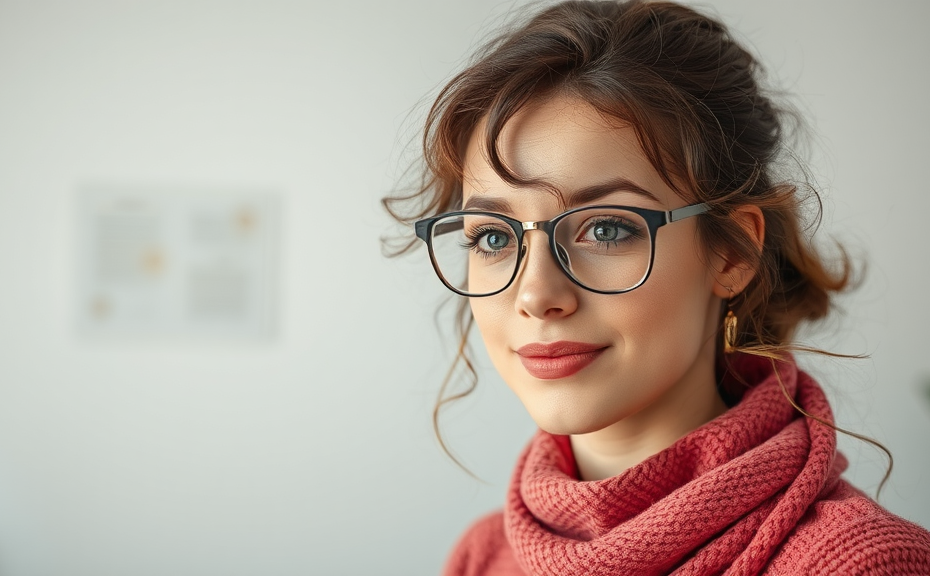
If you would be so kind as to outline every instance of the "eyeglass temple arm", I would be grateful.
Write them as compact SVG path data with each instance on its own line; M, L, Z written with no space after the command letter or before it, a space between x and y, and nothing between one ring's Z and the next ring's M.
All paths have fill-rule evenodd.
M710 210L710 206L705 203L700 203L683 207L666 212L666 220L670 223L693 216L705 213Z
M452 220L452 221L434 224L433 231L434 236L439 236L448 233L459 231L464 229L464 222L461 220Z
M433 225L433 232L434 236L439 236L447 233L459 231L464 228L464 222L459 220L441 223L437 223ZM429 220L423 220L415 223L415 232L418 237L425 241L428 239L429 231Z

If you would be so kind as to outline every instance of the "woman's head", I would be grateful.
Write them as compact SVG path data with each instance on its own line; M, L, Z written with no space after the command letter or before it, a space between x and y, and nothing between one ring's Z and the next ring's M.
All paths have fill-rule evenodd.
M463 165L463 213L447 216L433 225L445 228L431 236L434 260L443 262L452 251L468 254L468 289L486 292L503 287L501 283L512 277L511 285L497 294L469 299L470 308L495 367L541 427L552 433L579 434L600 430L615 423L675 431L675 437L708 420L709 406L696 407L698 395L722 405L714 391L715 352L722 300L742 289L752 276L752 269L706 253L697 231L698 211L710 208L682 198L645 156L633 127L603 115L584 100L571 96L558 95L530 102L509 120L497 140L500 157L512 171L535 185L509 184L490 164L478 127L467 144ZM760 244L765 231L759 209L739 211L738 216ZM504 219L475 210L504 214L521 223L511 228ZM454 236L452 244L437 250L437 243Z
M704 202L710 209L700 216L663 228L658 235L655 275L662 270L663 243L689 233L695 241L670 256L699 263L704 274L687 278L702 290L682 290L680 298L701 297L708 301L692 308L696 338L689 346L705 346L707 313L718 327L725 299L740 319L736 343L741 347L786 345L800 320L822 318L829 309L830 293L846 286L846 267L837 279L827 271L804 237L796 187L777 179L774 162L782 152L782 116L758 84L759 66L753 57L732 39L723 25L688 8L667 2L565 2L547 9L489 44L471 65L446 85L429 113L424 143L427 172L422 189L412 196L385 201L394 215L405 222L461 208L468 195L486 189L518 191L513 203L523 206L517 220L548 220L564 209L564 195L582 185L577 167L594 158L605 167L635 164L661 201L637 205L664 210ZM535 143L566 150L561 159L577 158L557 166L544 165L545 154L524 153ZM569 149L572 136L582 138L586 130L589 135L607 131L601 147ZM636 292L605 297L629 302L657 290L654 277ZM471 299L480 324L484 310L504 298ZM401 214L404 200L415 200L419 209ZM521 275L537 265L530 254ZM516 299L517 283L506 290ZM486 339L489 327L481 326Z

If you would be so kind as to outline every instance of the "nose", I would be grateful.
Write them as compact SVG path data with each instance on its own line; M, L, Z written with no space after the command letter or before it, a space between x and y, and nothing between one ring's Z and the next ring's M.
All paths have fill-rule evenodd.
M576 311L578 304L578 287L566 276L553 257L548 247L546 233L540 230L529 230L524 237L524 247L525 253L515 282L517 291L515 302L516 312L522 316L543 319L554 319L570 315Z

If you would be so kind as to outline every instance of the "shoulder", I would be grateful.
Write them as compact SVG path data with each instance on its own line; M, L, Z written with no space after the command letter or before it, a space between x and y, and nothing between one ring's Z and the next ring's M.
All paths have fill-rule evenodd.
M504 529L503 514L500 510L480 518L474 522L459 539L446 563L443 573L446 576L461 576L508 575L519 576L523 574L511 553Z
M842 480L835 490L825 498L814 503L771 564L771 574L808 574L815 575L840 574L854 576L910 575L925 576L930 573L930 532L919 526L889 512Z

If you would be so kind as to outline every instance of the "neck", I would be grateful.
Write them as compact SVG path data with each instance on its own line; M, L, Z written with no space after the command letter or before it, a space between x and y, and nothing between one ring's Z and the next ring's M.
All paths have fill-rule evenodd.
M606 428L591 433L571 435L571 443L581 480L592 481L616 476L670 446L680 438L725 412L727 407L717 392L713 356L702 354L703 359L681 380L670 389L662 398L645 409Z

